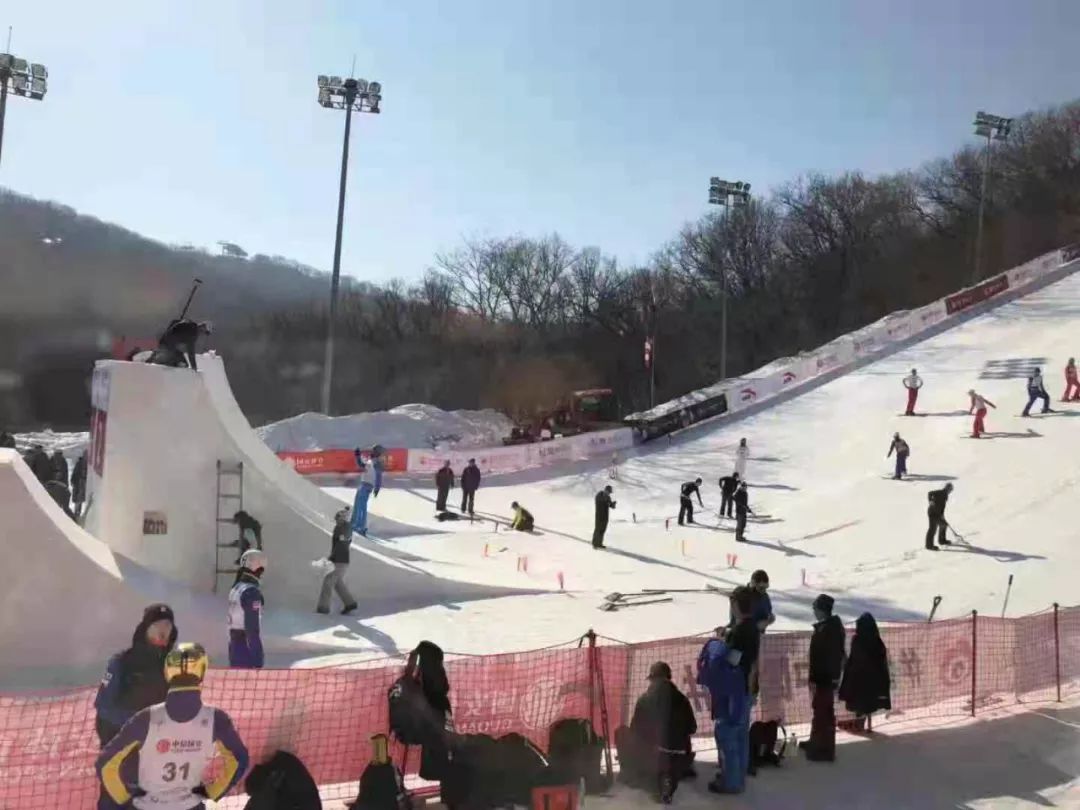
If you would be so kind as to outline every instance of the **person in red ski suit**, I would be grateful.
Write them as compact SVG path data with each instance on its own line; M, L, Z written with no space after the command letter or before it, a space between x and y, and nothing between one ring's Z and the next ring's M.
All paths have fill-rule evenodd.
M1070 358L1065 368L1066 388L1061 401L1080 401L1080 383L1074 358Z
M987 413L987 406L996 409L996 405L972 389L968 392L971 402L969 410L969 414L974 413L974 418L972 438L980 438L982 434L986 432L984 419Z
M910 375L903 379L903 384L907 391L907 404L905 414L909 416L915 415L915 407L919 391L923 384L922 378L918 376L917 370L913 368Z

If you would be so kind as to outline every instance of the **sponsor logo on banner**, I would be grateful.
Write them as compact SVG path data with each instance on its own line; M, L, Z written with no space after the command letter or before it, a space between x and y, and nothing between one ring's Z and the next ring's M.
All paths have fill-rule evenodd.
M143 518L143 536L166 535L168 532L168 525L166 513L159 511L145 511Z
M797 375L793 372L787 371L783 373L781 380L781 385L785 386L797 380Z
M976 286L945 298L946 313L950 315L964 310L1003 292L1009 288L1008 273L1003 273Z
M747 387L740 390L740 401L745 402L752 401L756 399L758 395L756 390L751 387Z

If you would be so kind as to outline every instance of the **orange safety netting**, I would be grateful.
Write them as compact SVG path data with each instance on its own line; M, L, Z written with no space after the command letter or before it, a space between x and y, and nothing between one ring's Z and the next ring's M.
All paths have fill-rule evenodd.
M614 728L628 722L637 698L644 690L649 666L660 659L670 664L677 685L687 694L698 715L699 736L712 737L707 693L696 684L696 658L704 640L700 636L634 644L607 643L590 634L570 645L529 652L447 658L457 733L522 734L546 750L549 726L563 717L588 717L610 741ZM1054 700L1080 691L1080 607L1057 609L1011 619L977 616L938 622L885 625L880 629L889 652L893 710L875 721L976 714L987 708L1027 701ZM357 781L370 756L369 736L388 730L387 690L403 671L403 656L369 661L353 667L262 671L212 670L205 684L205 701L228 712L257 763L279 749L291 750L307 765L326 798L350 800L356 796ZM48 693L0 695L0 807L4 810L91 810L99 794L93 766L98 749L93 704L96 686ZM769 633L763 640L760 662L760 696L755 715L794 726L811 720L807 689L809 632ZM395 761L416 773L420 756L395 747ZM838 705L838 720L849 716Z

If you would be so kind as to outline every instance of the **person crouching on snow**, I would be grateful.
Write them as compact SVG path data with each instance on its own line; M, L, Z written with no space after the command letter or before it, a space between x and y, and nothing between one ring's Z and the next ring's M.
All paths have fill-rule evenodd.
M519 531L528 532L532 531L534 527L534 520L533 515L515 500L511 505L514 515L510 528Z

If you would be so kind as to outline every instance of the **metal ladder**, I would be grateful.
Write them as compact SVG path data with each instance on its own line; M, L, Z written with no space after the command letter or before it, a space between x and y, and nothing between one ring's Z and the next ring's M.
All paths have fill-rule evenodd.
M218 593L219 580L222 574L233 574L237 573L236 556L239 550L237 533L229 536L228 530L223 537L223 530L234 525L232 516L243 509L243 462L224 462L218 459L216 467L216 508L215 569L213 592ZM231 486L229 481L236 481ZM223 553L226 557L223 563Z

